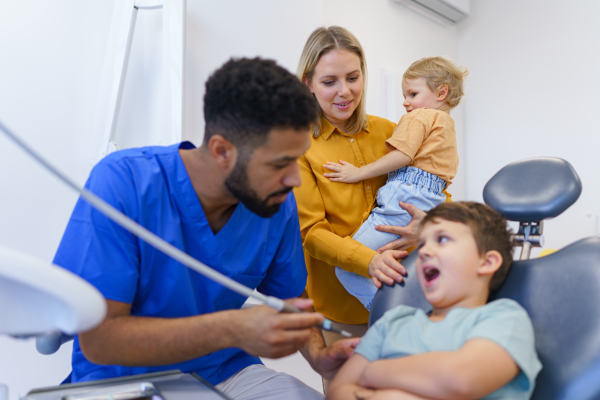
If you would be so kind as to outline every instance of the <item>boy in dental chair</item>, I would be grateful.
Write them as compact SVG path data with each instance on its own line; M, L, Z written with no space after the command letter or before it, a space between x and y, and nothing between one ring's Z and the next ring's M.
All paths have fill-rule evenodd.
M443 203L431 210L421 223L418 250L419 256L415 267L420 286L433 309L428 313L416 308L400 305L390 310L368 330L353 354L333 380L327 394L328 399L529 399L534 388L535 379L541 367L535 351L533 327L525 310L512 299L500 299L488 303L489 294L500 287L508 273L512 262L512 250L509 231L502 216L487 206L472 202Z

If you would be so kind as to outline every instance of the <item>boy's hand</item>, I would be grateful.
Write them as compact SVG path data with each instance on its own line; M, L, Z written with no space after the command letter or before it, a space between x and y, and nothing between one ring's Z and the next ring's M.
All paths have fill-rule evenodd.
M326 347L320 350L314 360L314 364L313 369L326 379L333 379L340 368L344 363L352 354L354 350L360 341L360 338L350 338L337 341Z
M335 172L331 173L324 173L325 177L329 178L329 180L334 182L353 183L362 180L360 176L360 168L356 167L352 164L342 160L339 160L340 163L328 162L323 167Z
M403 279L402 275L406 275L406 269L397 260L406 257L408 253L404 251L394 250L387 250L380 254L376 254L371 260L368 267L368 272L371 277L376 287L381 288L383 282L391 286L395 282L401 283Z
M376 394L375 390L370 389L361 387L359 387L355 389L354 394L356 400L369 400L373 398Z

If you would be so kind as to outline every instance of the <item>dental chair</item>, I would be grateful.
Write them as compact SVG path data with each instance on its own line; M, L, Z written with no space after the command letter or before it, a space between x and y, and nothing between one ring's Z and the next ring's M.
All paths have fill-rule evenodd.
M530 248L543 245L542 231L543 220L558 216L577 200L581 192L581 182L570 164L563 160L555 158L535 158L520 161L507 165L489 180L483 191L484 201L508 219L520 223L519 231L513 237L513 245L522 247L520 260L515 261L505 283L491 299L510 298L522 305L530 315L534 327L537 352L543 368L538 376L532 398L536 400L585 400L600 399L600 236L582 239L548 256L536 259L529 259ZM430 306L426 301L415 274L416 250L401 262L408 271L403 283L392 286L383 285L374 298L369 323L373 324L388 310L399 304L403 304L428 310Z

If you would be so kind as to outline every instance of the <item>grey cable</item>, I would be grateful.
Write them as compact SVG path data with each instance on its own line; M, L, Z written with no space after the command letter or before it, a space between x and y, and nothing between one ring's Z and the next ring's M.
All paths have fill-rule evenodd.
M295 313L303 311L273 296L266 296L239 283L204 264L162 239L139 224L90 191L80 186L55 168L23 142L0 121L0 129L23 150L42 165L54 175L70 187L79 192L82 198L107 217L141 239L182 264L208 278L241 295L255 299L278 311ZM332 326L330 320L325 320L323 326L319 326L323 329L337 332L349 337L349 333L338 329Z

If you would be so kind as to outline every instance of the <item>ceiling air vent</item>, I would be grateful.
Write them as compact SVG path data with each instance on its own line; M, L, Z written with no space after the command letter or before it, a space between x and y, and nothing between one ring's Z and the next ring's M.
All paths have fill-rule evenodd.
M469 14L470 10L470 0L393 0L396 2L432 20L443 25L454 25L466 18Z

